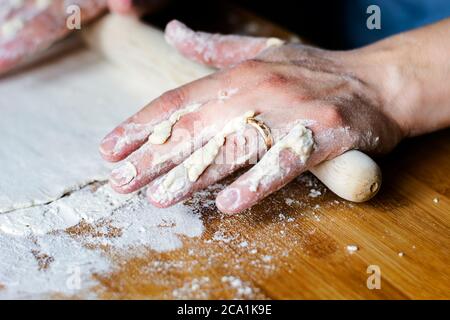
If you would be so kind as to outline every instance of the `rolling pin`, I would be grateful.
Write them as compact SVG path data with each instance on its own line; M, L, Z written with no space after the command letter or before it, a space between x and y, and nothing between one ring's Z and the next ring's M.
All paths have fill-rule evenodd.
M214 69L200 65L183 57L174 49L166 43L162 32L133 18L110 14L83 30L82 36L87 45L105 56L109 61L125 71L128 79L134 79L146 85L158 85L163 91L168 90L212 73ZM353 202L363 202L372 198L378 191L381 185L381 170L373 160L362 152L355 150L351 150L331 160L324 162L309 170L332 191L340 197Z

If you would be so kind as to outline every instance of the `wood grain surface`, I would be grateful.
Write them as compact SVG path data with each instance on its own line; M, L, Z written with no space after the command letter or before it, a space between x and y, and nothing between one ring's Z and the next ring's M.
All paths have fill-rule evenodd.
M450 242L450 129L406 142L381 161L385 179L381 192L372 200L363 204L353 204L339 199L327 190L310 175L303 176L250 210L236 216L225 216L216 211L211 201L220 184L196 196L190 201L195 209L200 207L206 230L201 238L185 239L183 249L164 253L148 252L145 256L128 260L117 257L118 271L108 275L97 276L101 284L94 290L103 298L229 299L233 298L288 299L411 299L450 298L449 256ZM369 290L365 282L370 275L366 271L369 265L378 265L381 272L381 288ZM347 249L347 245L356 245L359 249L351 254ZM316 197L309 196L312 188L322 193Z

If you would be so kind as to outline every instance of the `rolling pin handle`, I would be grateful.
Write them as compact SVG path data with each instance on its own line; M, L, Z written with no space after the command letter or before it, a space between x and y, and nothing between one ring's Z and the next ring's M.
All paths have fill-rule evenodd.
M353 202L364 202L374 197L380 188L382 179L381 169L370 157L359 151L355 150L351 150L331 160L326 161L309 170L332 191L340 197Z

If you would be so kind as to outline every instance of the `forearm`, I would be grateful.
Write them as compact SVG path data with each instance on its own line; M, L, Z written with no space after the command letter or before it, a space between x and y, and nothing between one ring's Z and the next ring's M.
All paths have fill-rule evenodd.
M386 113L391 115L401 126L406 136L414 136L430 132L450 126L450 18L435 24L391 37L362 49L355 50L369 67L362 68L368 79L381 89L384 94Z

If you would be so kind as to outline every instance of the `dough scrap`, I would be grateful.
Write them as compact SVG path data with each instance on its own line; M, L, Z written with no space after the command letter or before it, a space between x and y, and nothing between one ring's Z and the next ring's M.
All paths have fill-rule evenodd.
M172 131L173 126L179 121L181 117L189 113L195 112L202 104L198 103L193 104L189 105L182 109L175 111L167 120L163 121L158 124L153 128L153 132L148 139L150 143L155 144L164 144L170 136Z
M312 131L301 124L296 124L289 132L289 133L285 136L270 149L258 163L256 166L251 169L251 177L248 181L249 185L249 191L256 192L260 183L266 183L271 181L279 175L281 169L279 165L279 156L282 150L289 149L293 151L299 158L302 163L305 163L309 157L314 145L314 140L312 135Z
M159 193L154 195L155 199L166 201L174 198L178 192L182 191L190 181L192 183L198 180L199 177L214 160L225 141L225 137L231 134L239 131L245 128L246 122L248 118L254 116L254 111L248 111L242 115L232 120L225 125L225 127L201 148L197 150L180 165L171 170L166 176L158 189Z

